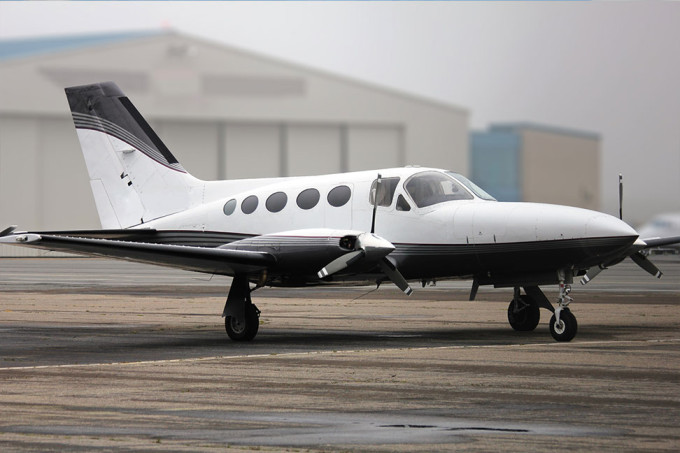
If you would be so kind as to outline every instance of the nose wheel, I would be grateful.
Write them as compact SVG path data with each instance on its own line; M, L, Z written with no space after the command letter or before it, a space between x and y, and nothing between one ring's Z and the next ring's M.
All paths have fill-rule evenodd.
M565 282L561 274L560 276L558 306L555 310L550 322L549 326L551 334L556 341L561 342L567 342L572 340L576 336L578 325L575 317L568 308L569 303L574 299L568 295L571 293L571 286Z
M558 308L555 313L551 318L549 326L552 337L559 342L567 342L572 340L575 336L577 332L577 321L575 317L568 308Z

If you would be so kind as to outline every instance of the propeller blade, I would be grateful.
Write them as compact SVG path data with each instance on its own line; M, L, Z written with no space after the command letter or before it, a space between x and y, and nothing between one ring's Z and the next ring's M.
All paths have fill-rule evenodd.
M639 266L647 272L657 278L661 278L663 274L652 262L648 260L646 256L639 252L630 255L630 258Z
M337 258L320 270L317 274L319 278L323 278L333 274L346 268L350 266L355 263L365 255L365 250L357 250L343 255Z
M593 279L603 270L607 268L605 265L601 264L596 267L590 268L580 281L580 282L583 286Z
M372 220L370 233L375 233L375 222L377 210L378 199L378 195L380 190L381 179L381 175L382 174L378 173L376 181L376 185L374 195L374 199L372 215Z
M401 290L407 295L411 295L413 291L403 276L392 262L385 256L380 262L380 266L382 270L393 283Z
M620 220L623 220L622 208L623 200L623 175L619 173L619 216Z
M11 225L0 232L0 237L9 235L13 233L16 230L17 226L18 225Z

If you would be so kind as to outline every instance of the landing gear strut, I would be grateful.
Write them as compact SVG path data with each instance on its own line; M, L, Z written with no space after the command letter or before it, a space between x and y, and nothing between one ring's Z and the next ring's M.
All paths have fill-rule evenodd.
M569 303L573 300L569 295L571 291L571 286L565 283L564 279L560 277L558 306L555 310L554 314L551 319L549 325L551 334L556 341L563 342L571 341L576 336L578 325L575 317L568 308Z
M225 319L225 329L229 337L235 341L249 341L254 339L259 329L259 319L260 311L252 302L250 296L251 291L248 278L245 276L238 275L234 277L222 315Z

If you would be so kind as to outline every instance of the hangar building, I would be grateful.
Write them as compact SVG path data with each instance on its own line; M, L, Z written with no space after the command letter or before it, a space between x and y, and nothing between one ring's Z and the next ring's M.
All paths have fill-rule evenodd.
M470 157L471 179L501 201L516 201L539 202L567 205L596 210L600 210L600 167L601 140L599 134L531 123L492 124L487 131L473 132L470 139Z
M0 228L13 223L30 230L100 228L86 170L63 90L63 87L112 80L120 86L188 171L201 179L216 179L306 175L408 165L434 166L468 173L468 113L465 109L266 57L171 31L157 31L0 41ZM0 254L26 254L32 251L4 246Z

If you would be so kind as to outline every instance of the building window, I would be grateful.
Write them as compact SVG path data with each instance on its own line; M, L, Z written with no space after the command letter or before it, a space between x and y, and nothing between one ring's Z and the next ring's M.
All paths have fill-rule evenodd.
M313 188L311 188L303 191L299 194L296 201L298 206L302 209L308 210L311 209L317 205L320 199L320 194L318 190Z
M346 204L349 200L351 196L351 191L349 187L345 185L341 185L334 188L329 192L327 197L328 203L332 206L336 207L340 207Z
M224 214L228 216L232 214L234 211L236 207L237 203L235 199L231 199L224 205L223 210Z
M273 213L279 212L286 206L287 202L287 195L283 192L277 192L269 196L265 204L267 210Z
M244 199L241 205L241 209L244 214L249 214L253 213L256 209L258 205L258 200L257 196L253 195L251 195Z

